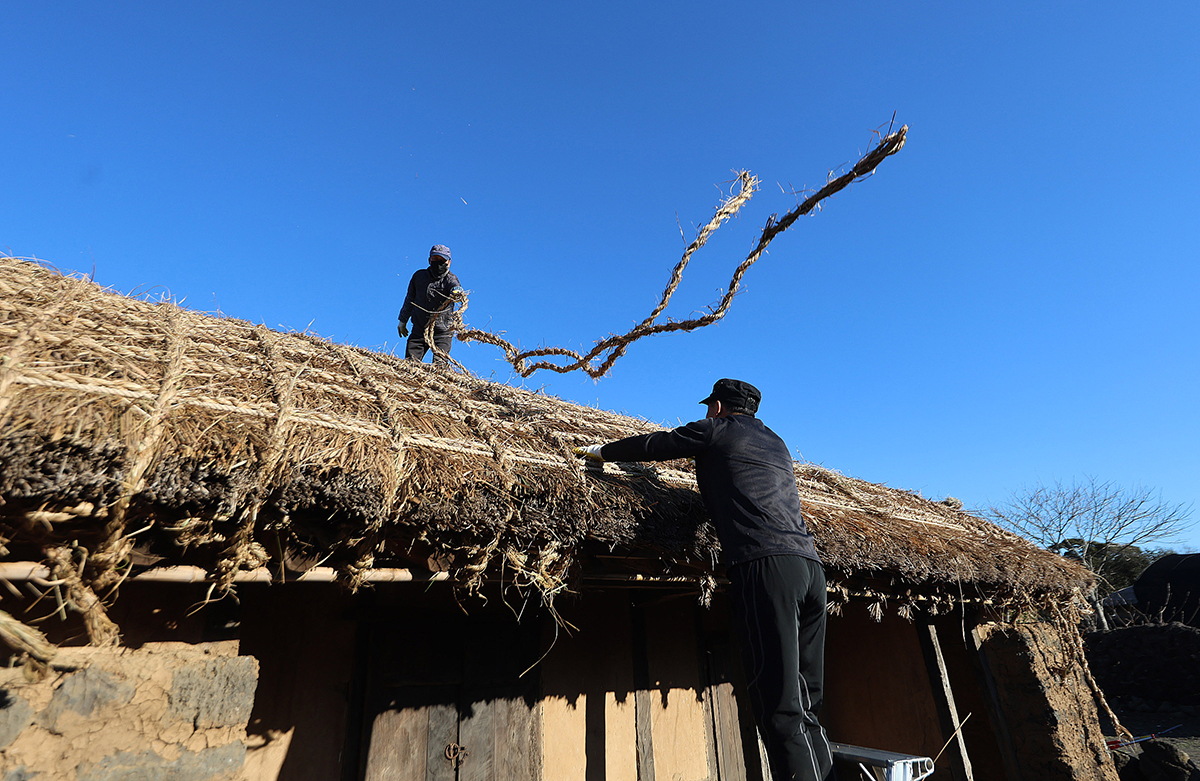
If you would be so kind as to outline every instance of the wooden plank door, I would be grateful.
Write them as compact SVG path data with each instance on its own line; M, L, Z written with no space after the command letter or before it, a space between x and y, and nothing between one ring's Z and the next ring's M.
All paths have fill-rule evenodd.
M529 704L524 697L503 693L472 701L459 690L430 699L414 698L411 691L402 691L377 707L371 720L364 781L534 781L540 776L540 727L537 708Z
M469 753L459 769L458 781L535 781L540 778L541 743L538 699L539 669L528 670L539 657L540 623L517 624L509 612L494 621L472 625L476 636L462 644L463 656L462 685L459 698L459 742Z
M536 671L520 675L536 658L540 626L533 622L518 625L510 614L499 620L489 620L486 615L463 616L461 611L423 612L404 616L405 607L396 607L397 620L375 623L371 628L365 704L362 781L538 781L540 777L541 740Z
M506 696L463 705L459 713L458 726L459 730L458 743L469 752L458 771L457 781L521 781L540 778L540 745L535 708L530 706L523 697Z
M392 697L378 706L370 727L370 739L363 781L457 781L454 763L445 757L445 746L456 743L458 736L458 711L451 691L449 703L436 701L447 699L445 689L437 693L425 692L426 697Z

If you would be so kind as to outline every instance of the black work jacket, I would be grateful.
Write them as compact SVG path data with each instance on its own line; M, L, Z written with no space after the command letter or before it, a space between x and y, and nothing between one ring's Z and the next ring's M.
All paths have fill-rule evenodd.
M417 270L411 277L405 301L399 314L399 321L412 320L415 332L423 330L431 314L439 311L446 303L452 290L461 286L457 277L448 271L439 278L434 278L428 268ZM441 312L434 327L448 327L452 321L454 307L450 306Z
M790 454L783 440L755 417L748 415L733 415L728 417L699 420L675 429L627 438L602 446L601 455L607 461L657 461L688 457L695 457L698 487L716 528L728 566L772 555L798 555L820 562L811 537L804 522Z

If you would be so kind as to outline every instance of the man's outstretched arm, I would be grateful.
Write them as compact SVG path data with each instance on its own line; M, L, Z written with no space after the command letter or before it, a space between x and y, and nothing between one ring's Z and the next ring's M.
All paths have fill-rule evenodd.
M706 420L694 422L672 430L630 437L605 444L574 448L575 455L597 461L617 461L628 462L669 460L696 456L703 452L708 443L712 425Z

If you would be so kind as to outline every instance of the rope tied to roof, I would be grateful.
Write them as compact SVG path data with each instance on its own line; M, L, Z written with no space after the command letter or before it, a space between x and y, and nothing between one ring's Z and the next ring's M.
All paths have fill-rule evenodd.
M117 568L128 556L133 546L130 536L126 535L127 513L133 496L144 488L143 479L152 463L157 459L170 414L181 389L184 373L183 358L187 340L183 332L184 325L177 306L171 306L166 310L165 349L165 361L158 390L143 422L140 436L131 440L126 455L127 469L118 500L109 508L109 519L105 529L105 539L92 555L90 564L96 573L91 585L98 590L105 590L116 584L123 578Z
M238 572L253 570L271 560L265 548L254 540L255 527L261 510L266 501L285 451L286 440L293 427L297 384L306 367L288 371L276 348L278 335L263 326L254 326L253 335L260 345L266 361L271 392L275 398L278 413L269 419L266 444L256 465L252 494L240 514L241 524L217 564L218 588L224 594L232 589L234 579Z

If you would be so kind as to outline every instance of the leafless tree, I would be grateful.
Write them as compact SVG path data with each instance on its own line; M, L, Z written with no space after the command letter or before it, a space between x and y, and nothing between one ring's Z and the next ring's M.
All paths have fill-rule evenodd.
M1145 548L1148 544L1170 542L1193 526L1191 505L1166 502L1160 493L1145 487L1122 488L1110 481L1102 482L1092 476L1069 483L1039 484L1013 493L1006 504L991 507L986 513L991 520L1059 554L1080 562L1097 574L1103 589L1122 555L1136 548ZM1097 600L1093 599L1101 626L1107 626Z

